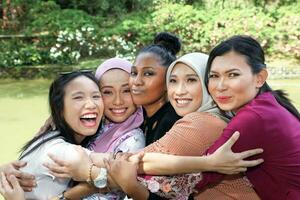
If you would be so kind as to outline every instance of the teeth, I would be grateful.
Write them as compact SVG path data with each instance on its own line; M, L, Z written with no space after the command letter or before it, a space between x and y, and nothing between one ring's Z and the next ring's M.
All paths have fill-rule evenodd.
M132 93L135 94L140 94L142 92L139 90L134 90L133 88Z
M80 118L88 119L92 118L96 118L98 116L95 114L88 114L84 115Z
M112 112L117 113L117 114L125 112L126 109L112 109Z
M189 100L177 100L175 101L179 104L186 104L190 102Z

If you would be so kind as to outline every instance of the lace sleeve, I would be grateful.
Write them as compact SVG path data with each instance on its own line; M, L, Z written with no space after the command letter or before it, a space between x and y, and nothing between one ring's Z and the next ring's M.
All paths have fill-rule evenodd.
M170 176L149 176L147 175L138 177L138 180L153 193L165 198L170 199L187 200L190 194L191 194L197 190L194 189L196 185L202 178L202 174L200 173L193 173L191 174L186 174Z

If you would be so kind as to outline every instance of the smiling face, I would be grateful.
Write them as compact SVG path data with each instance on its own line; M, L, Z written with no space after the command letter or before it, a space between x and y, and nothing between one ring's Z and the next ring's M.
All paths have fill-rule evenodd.
M137 57L135 62L133 66L129 82L132 93L133 100L136 105L140 105L145 106L153 104L163 99L164 99L166 91L165 77L167 68L162 66L159 61L152 53L142 53Z
M225 111L231 111L236 112L242 107L250 101L255 98L258 93L259 89L265 81L264 73L267 71L263 70L257 74L253 74L249 65L246 60L246 57L232 51L221 56L217 56L213 61L210 69L208 87L210 93L214 100L220 108Z
M63 116L67 124L75 131L75 136L74 134L75 141L79 144L86 136L90 136L96 133L103 114L103 103L99 89L95 82L88 78L84 76L79 76L68 83L65 88L64 93L64 103Z
M105 117L114 122L119 123L123 122L131 116L135 112L136 108L133 102L129 86L129 74L123 70L119 69L111 69L103 74L100 80L100 84L104 105L104 113Z
M183 63L179 62L174 67L170 75L170 78L168 86L168 95L170 102L178 115L183 116L192 112L196 111L200 108L202 101L202 86L201 81L199 77L195 71L187 65Z

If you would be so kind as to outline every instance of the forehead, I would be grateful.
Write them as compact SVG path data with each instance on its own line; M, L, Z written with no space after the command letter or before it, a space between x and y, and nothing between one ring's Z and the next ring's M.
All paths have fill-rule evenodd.
M184 63L180 62L178 62L178 64L177 62L171 72L171 75L178 76L192 75L196 75L198 76L196 72L188 65Z
M71 93L78 92L92 92L99 91L99 89L96 83L90 79L84 76L80 76L75 78L66 85L65 89L65 93L66 95Z
M102 86L107 85L113 85L124 84L128 83L129 79L129 73L121 69L112 69L110 70L109 70L103 74L100 80L100 82Z
M247 70L251 70L251 68L247 62L246 57L233 51L231 51L221 56L217 56L213 61L211 67L211 71L224 71L232 69Z
M161 64L159 59L155 54L151 53L142 53L138 55L134 63L134 65L137 69L147 67L159 67L164 68Z

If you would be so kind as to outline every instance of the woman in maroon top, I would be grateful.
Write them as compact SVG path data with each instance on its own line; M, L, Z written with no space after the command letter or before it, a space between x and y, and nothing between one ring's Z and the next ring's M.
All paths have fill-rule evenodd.
M264 162L260 165L247 170L246 175L252 185L260 197L265 200L298 199L300 198L300 116L298 111L290 102L282 91L273 91L266 82L267 74L263 50L259 43L251 37L243 36L234 36L216 46L210 54L207 66L206 77L206 83L209 91L219 108L225 111L230 111L235 115L224 131L220 139L209 149L208 153L212 153L228 139L236 131L240 132L240 137L233 147L233 152L238 152L253 148L259 147L264 149L263 154L258 156L263 158ZM218 181L223 176L214 174L206 174L203 179L198 185L198 189L205 184Z

